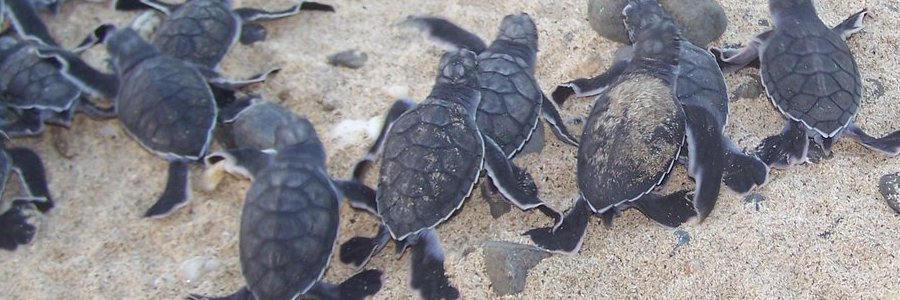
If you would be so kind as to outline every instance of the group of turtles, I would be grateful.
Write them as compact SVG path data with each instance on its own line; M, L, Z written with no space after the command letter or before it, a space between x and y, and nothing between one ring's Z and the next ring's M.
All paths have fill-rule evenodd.
M237 81L220 74L218 66L233 44L264 41L267 32L257 21L287 17L305 10L334 11L330 5L308 2L277 12L232 7L226 0L191 0L175 5L152 0L116 0L113 5L118 10L156 9L167 16L148 40L128 26L101 24L77 46L68 50L55 42L36 12L58 7L58 1L2 0L3 15L10 18L11 27L0 36L0 104L4 107L0 128L9 137L40 135L45 123L69 126L76 110L98 118L117 118L133 139L169 162L168 183L156 202L146 211L145 218L161 218L187 203L189 196L189 162L203 162L207 184L214 187L226 171L252 180L244 201L239 238L240 260L246 286L221 299L292 299L303 296L331 299L362 299L380 291L382 270L364 269L338 285L322 281L338 240L340 205L345 197L353 208L376 215L381 222L375 237L354 237L339 246L339 259L360 269L392 240L400 253L411 248L411 287L425 299L459 299L460 293L445 273L444 256L435 227L450 218L463 204L485 172L482 189L524 210L536 209L553 220L552 225L525 232L536 245L550 252L571 253L579 251L591 214L599 214L608 225L620 211L635 207L650 219L669 228L710 216L723 185L741 194L767 183L769 170L807 162L811 146L829 153L834 141L845 134L865 146L891 156L900 155L900 131L876 139L854 124L862 93L859 70L845 40L861 29L868 10L864 9L831 28L819 20L812 0L768 0L775 28L758 35L741 48L701 48L682 38L679 26L656 0L629 0L620 14L631 44L602 75L562 83L547 96L535 78L539 29L528 13L506 15L491 43L443 18L411 16L404 23L419 30L444 48L431 94L421 103L401 99L388 109L378 138L345 180L331 177L326 168L327 155L312 123L259 95L241 91L248 85L264 81L276 68ZM744 153L724 133L729 114L727 88L723 73L747 67L758 68L768 96L787 120L784 132L764 139L754 153ZM577 199L565 215L542 200L531 174L511 161L517 155L531 151L529 144L544 139L542 119L557 139L577 149ZM2 147L0 175L19 174L26 195L17 199L0 218L0 247L12 249L31 240L35 230L27 221L27 210L45 212L53 207L42 161L31 149ZM596 98L579 138L569 132L558 108L572 96ZM684 164L696 188L665 194L657 192L677 164ZM82 61L78 54L98 43L105 43L113 73L102 72ZM376 188L365 185L365 177L376 161L380 161ZM210 152L212 140L217 139L225 150ZM95 98L111 100L111 106L96 104ZM193 299L205 299L209 296L189 295Z

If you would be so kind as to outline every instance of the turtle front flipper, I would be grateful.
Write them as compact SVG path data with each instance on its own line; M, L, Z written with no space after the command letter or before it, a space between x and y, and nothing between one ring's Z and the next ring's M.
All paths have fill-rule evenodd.
M342 263L352 265L357 268L361 268L363 266L376 254L391 240L391 236L384 225L380 225L377 234L373 237L354 237L341 245L339 256Z
M40 18L31 0L5 0L3 3L8 12L12 25L18 34L24 38L33 41L46 45L55 46L59 45L51 35L47 27Z
M416 106L416 104L409 100L397 100L391 107L386 115L380 132L375 142L368 151L365 157L355 164L353 171L353 178L359 182L363 182L365 174L375 159L380 153L387 135L393 122L406 112Z
M204 177L205 185L207 190L213 190L218 184L222 177L221 171L248 178L252 180L257 174L270 165L276 153L272 150L244 149L230 149L230 150L215 152L204 157L204 162L207 168L204 172Z
M322 282L316 283L305 295L311 296L317 299L328 300L362 300L374 295L382 289L382 282L381 278L384 272L375 269L371 269L360 272L338 285Z
M708 50L712 53L721 69L726 72L733 72L746 67L760 68L760 54L759 49L773 32L771 29L752 38L748 41L747 45L740 49L712 47Z
M187 204L189 197L189 169L186 161L180 160L172 160L169 164L168 178L164 192L158 199L155 204L148 209L143 216L146 218L161 218L166 216L177 209Z
M198 65L194 65L206 78L208 83L214 87L226 90L237 90L252 84L263 82L271 75L278 73L281 69L277 67L270 68L262 72L253 75L244 79L232 79L224 77L214 70Z
M485 162L484 165L488 175L490 177L500 193L510 202L523 210L538 208L545 214L551 217L558 225L562 219L562 215L557 211L548 206L538 197L536 188L532 191L528 191L524 189L517 177L516 170L518 168L509 161L498 144L489 137L483 135L485 152L484 158Z
M552 99L557 105L562 106L567 99L573 96L580 97L586 97L598 95L608 88L611 84L615 82L626 69L629 64L627 60L616 61L606 72L592 78L580 78L558 85L551 93Z
M79 57L71 52L53 47L38 47L37 55L48 61L57 64L60 68L63 75L77 85L83 90L96 95L100 95L108 99L113 99L117 95L120 82L118 77L112 74L108 74L98 71L89 65Z
M726 140L725 153L725 168L723 178L725 185L735 192L741 194L745 194L757 186L762 186L767 180L769 172L769 167L757 157L744 154L741 150L736 147L730 140Z
M350 206L355 209L364 210L377 216L377 212L376 191L360 182L353 180L335 180L334 183L341 191L342 189L344 195L349 201Z
M244 22L266 21L289 17L298 14L303 10L314 11L319 11L334 12L335 10L333 6L315 2L303 2L302 4L293 6L284 10L276 11L269 11L252 8L239 8L234 10Z
M578 252L582 244L592 211L587 202L582 198L578 198L559 226L532 229L523 234L528 235L537 246L548 251L553 252L567 254L573 254Z
M139 10L154 9L159 11L167 15L171 14L171 12L178 6L154 0L114 0L113 5L113 9L120 11L128 11Z
M50 194L44 164L38 154L31 150L26 148L11 148L6 150L11 160L12 168L20 177L29 196L43 200L44 201L32 201L40 212L45 213L54 207L54 203Z
M444 263L444 253L437 235L433 229L427 229L418 234L415 241L412 247L411 270L411 281L410 286L415 291L424 299L459 299L460 295L458 289L453 286L446 274Z
M792 165L806 162L809 145L809 141L807 133L800 123L795 121L788 121L783 132L778 135L772 136L765 138L757 148L757 156L770 167L781 168L786 168Z
M636 208L648 218L664 226L675 228L689 221L693 218L698 216L698 209L693 205L688 197L688 190L681 190L665 196L662 196L652 193L643 196L637 200L629 203L629 205ZM697 191L693 199L699 198L697 195L703 191Z
M433 17L421 17L409 16L404 23L417 29L440 47L448 51L452 51L463 48L468 49L476 53L480 53L486 50L487 46L481 38L474 34L445 19Z
M185 298L188 300L257 300L253 295L251 291L245 286L240 289L233 294L221 297L216 297L204 296L196 294L192 294Z
M555 136L561 141L567 144L577 147L579 143L577 138L570 133L563 120L555 103L545 95L542 95L543 98L542 103L542 117L551 127Z
M700 221L704 220L713 209L718 197L722 183L723 171L725 166L723 132L716 117L705 108L692 105L683 105L686 119L686 126L685 130L689 156L688 172L695 181L696 188L694 192L693 205L697 211Z
M839 24L832 28L832 31L837 34L843 39L846 40L853 34L860 31L865 27L864 22L865 17L869 14L868 8L865 8L850 16Z
M880 152L890 156L897 156L900 152L900 131L896 131L880 138L876 138L869 135L860 128L854 124L851 124L847 131L848 136L852 138L861 144L866 147Z
M30 205L27 201L15 200L10 208L0 216L0 249L12 251L19 247L18 246L30 243L33 239L36 232L36 227L28 222L28 214L25 212L30 209Z

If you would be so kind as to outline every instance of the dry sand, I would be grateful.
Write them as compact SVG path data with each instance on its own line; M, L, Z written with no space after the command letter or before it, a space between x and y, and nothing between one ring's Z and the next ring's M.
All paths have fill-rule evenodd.
M550 257L531 270L524 293L514 297L532 299L615 298L897 298L900 293L900 217L888 207L876 190L879 176L900 170L900 159L885 158L846 139L836 144L833 160L773 172L768 185L756 191L766 197L759 207L745 204L742 196L723 190L716 209L705 222L682 227L693 237L689 245L675 249L674 231L655 225L635 211L627 211L610 230L592 222L580 254ZM193 168L194 197L190 204L162 221L139 218L163 189L166 164L129 138L116 121L95 121L80 115L70 130L12 142L35 148L45 159L57 208L36 220L40 229L33 243L13 252L0 252L0 299L177 299L189 293L227 294L242 286L237 243L238 217L248 182L229 177L216 192L202 192L197 184L201 168ZM586 0L498 1L330 1L338 10L333 14L312 12L266 24L270 39L260 45L235 47L224 63L224 73L238 78L271 66L282 66L282 72L255 90L305 116L315 123L329 153L329 171L336 176L347 176L353 162L375 138L361 128L341 137L333 131L341 120L376 123L398 93L422 100L430 90L440 50L412 31L394 25L410 14L442 14L483 37L492 38L503 15L524 11L536 19L541 39L537 77L545 90L572 78L592 75L609 66L616 44L597 37L586 21ZM834 24L866 5L875 15L849 43L864 75L865 94L857 123L873 134L881 135L900 128L900 82L898 1L863 1L820 0L816 2L824 22ZM488 239L530 243L520 232L549 223L540 213L514 211L494 221L486 203L476 191L458 215L437 228L446 250L449 274L466 299L494 298L479 245ZM574 171L576 150L549 136L543 153L516 159L533 173L544 199L560 209L568 208L575 193ZM733 101L731 121L727 131L741 147L750 148L781 129L782 118L764 97ZM103 20L126 24L135 14L113 13L107 5L71 0L57 17L47 17L53 32L67 45L74 45L81 36ZM717 45L741 43L766 28L761 21L769 19L765 1L722 0L731 24ZM368 265L386 271L385 286L376 299L410 299L408 288L408 260L395 258L392 245ZM343 207L341 242L356 234L374 234L376 219ZM326 65L326 55L355 48L368 52L370 62L358 71ZM574 101L563 110L564 118L584 117L590 106L590 100ZM207 261L208 273L189 281L181 265ZM325 279L338 282L355 271L336 261L328 271ZM290 0L249 0L236 4L277 9L293 4ZM65 158L52 147L55 139L66 141L73 158ZM749 69L727 77L732 89L753 73ZM91 62L100 67L105 53L98 47L87 54Z

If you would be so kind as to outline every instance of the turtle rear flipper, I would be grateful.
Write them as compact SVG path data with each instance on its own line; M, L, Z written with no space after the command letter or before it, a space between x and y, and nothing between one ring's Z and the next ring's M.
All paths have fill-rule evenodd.
M839 24L832 28L832 31L840 36L845 40L846 40L853 34L862 30L865 26L863 22L865 18L869 13L868 8L865 8L850 16L843 21Z
M361 183L368 169L375 159L381 152L386 136L389 131L392 124L403 114L417 105L409 100L397 100L391 107L386 115L378 137L375 142L368 151L365 157L355 164L353 171L353 178Z
M40 212L45 213L54 207L54 203L50 194L46 177L46 172L41 158L32 150L25 148L11 148L6 150L11 160L13 169L20 176L25 188L30 196L36 198L44 200L42 201L34 201L33 203Z
M45 127L39 111L34 109L29 109L17 114L17 118L15 121L3 124L0 128L7 136L12 137L36 136L42 133Z
M481 38L474 34L445 19L432 17L421 17L409 16L403 24L414 27L424 34L428 39L433 41L440 47L448 51L451 51L462 48L468 49L476 53L480 53L486 50L487 46Z
M755 187L764 185L768 178L769 168L766 164L757 157L744 154L740 149L729 140L726 140L725 153L725 168L723 178L724 184L736 193L743 194L748 192Z
M580 78L561 84L555 88L551 95L553 100L557 105L562 106L567 99L573 96L582 97L594 96L601 93L619 78L619 76L625 71L631 60L618 60L608 70L593 78Z
M537 246L547 251L566 254L573 254L579 251L583 241L592 211L587 202L583 198L579 198L558 226L532 229L523 234L528 235Z
M381 270L370 269L359 273L346 280L338 285L322 282L317 283L305 294L323 300L361 300L374 295L382 289L382 282L381 278L383 274Z
M71 52L53 47L38 47L37 55L59 65L63 75L84 90L90 93L102 96L109 99L115 98L118 92L120 82L118 77L112 74L108 74L98 71L89 65L79 57Z
M175 9L176 5L168 4L160 1L152 0L114 0L113 7L115 10L122 11L144 10L149 9L154 9L159 11L167 15L171 13Z
M556 225L562 221L562 215L557 211L551 208L538 197L536 188L531 191L524 189L519 179L522 175L517 175L517 167L509 161L500 146L489 137L483 135L485 152L484 159L484 165L488 175L504 198L523 210L528 210L534 208L538 208L545 214L554 219Z
M343 181L341 180L337 180L333 182L343 191L344 195L349 201L350 206L356 209L368 211L370 213L377 215L376 191L371 188L361 183L354 180Z
M187 204L189 197L189 169L186 161L180 160L174 160L169 162L169 167L167 183L164 192L158 199L155 204L148 209L143 216L146 218L161 218L166 216L177 209Z
M444 263L444 254L437 235L433 229L426 229L419 234L415 243L412 247L411 270L411 281L410 286L423 299L459 299L460 295L458 289L452 286L446 274Z
M900 152L900 131L896 131L880 138L876 138L869 135L860 128L854 124L852 124L847 131L848 136L852 138L861 144L866 147L883 153L890 156L897 156Z
M188 300L256 300L251 291L245 286L240 289L233 294L221 297L216 297L204 296L196 294L192 294L185 298Z
M767 166L778 168L785 168L795 164L806 162L809 145L809 140L806 132L797 121L789 121L781 134L765 138L757 148L757 155Z
M664 226L671 227L677 227L689 221L693 218L698 216L697 209L695 209L688 197L688 190L681 190L665 196L650 193L635 201L630 203L629 205L636 208L644 214L648 218Z
M16 200L10 208L0 216L0 249L12 251L16 249L19 245L24 245L29 243L33 240L36 230L35 226L29 223L27 215L25 211L29 209L30 204L26 201Z
M561 141L567 144L577 147L579 143L577 138L570 133L562 118L556 105L550 98L543 94L542 107L542 117L551 127L555 136ZM532 136L532 140L536 137Z
M207 78L208 83L217 88L228 90L237 90L245 87L249 85L262 82L268 79L269 76L278 73L281 69L277 67L270 68L262 72L255 74L244 79L232 79L224 77L214 70L207 67L194 64L194 66Z
M693 200L693 206L697 211L700 221L704 220L713 209L719 195L725 163L724 152L723 131L714 115L704 108L692 105L683 105L686 119L686 135L689 159L688 172L695 181L696 185Z
M339 255L341 262L343 263L352 265L357 268L361 268L363 266L391 240L391 237L385 226L381 225L375 237L355 237L342 244Z
M770 30L751 38L747 45L740 49L727 48L723 49L714 47L708 49L712 53L721 69L726 72L733 72L746 67L759 68L760 64L759 56L759 48L764 44L766 40L774 31Z

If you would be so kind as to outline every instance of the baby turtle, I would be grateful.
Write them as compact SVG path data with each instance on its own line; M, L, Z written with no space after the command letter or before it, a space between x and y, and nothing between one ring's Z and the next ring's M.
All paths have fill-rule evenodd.
M158 10L168 16L154 35L151 42L164 53L212 70L217 70L218 66L230 48L238 41L244 44L251 44L265 39L266 29L254 22L283 18L297 14L302 10L335 11L332 6L311 2L305 2L285 10L272 12L251 8L232 9L230 0L189 0L182 4L175 5L153 0L115 0L114 7L118 10L133 10L151 8Z
M353 203L353 195L367 194L361 199L367 201L374 195L374 191L354 182L335 181L327 175L325 151L311 123L290 113L274 103L260 101L255 103L236 116L238 122L249 120L243 127L250 130L256 124L259 131L234 131L235 140L253 139L258 135L275 138L274 145L259 145L210 154L206 159L207 163L228 165L254 180L247 194L241 218L240 241L240 261L247 286L232 295L218 299L295 299L302 295L325 299L363 299L380 291L382 271L366 269L337 286L321 281L332 255L339 229L340 205L345 190ZM275 116L275 128L254 120ZM262 149L274 149L276 154ZM192 299L204 298L192 294Z
M728 92L724 77L714 57L707 51L684 40L680 44L681 50L679 54L679 70L676 83L676 96L682 105L704 109L714 117L717 125L715 135L722 135L716 138L723 140L725 148L724 183L735 192L743 194L766 182L769 171L768 166L757 157L744 154L728 137L724 136L724 129L728 120ZM582 97L594 96L602 92L621 76L633 56L633 50L629 45L619 50L616 62L609 70L593 78L578 79L559 85L552 94L553 100L561 105L565 100L574 95ZM702 146L696 151L702 151L696 156L688 155L688 164L704 156L702 152L712 150L712 148ZM690 173L696 176L696 171Z
M431 17L410 17L406 22L417 27L449 51L460 48L466 48L478 54L478 66L476 74L482 99L478 107L476 120L480 130L499 145L509 159L524 147L538 127L540 116L553 128L556 135L563 142L577 146L577 140L568 131L560 116L557 108L543 93L534 76L538 45L538 33L534 22L528 14L505 15L499 28L496 39L488 46L476 35L444 19Z
M40 157L32 149L17 147L7 148L4 142L0 141L0 181L0 194L4 193L9 174L14 173L18 176L26 195L13 201L9 209L0 216L0 249L15 250L18 246L30 243L34 236L36 227L28 222L28 216L33 209L45 214L55 206L49 192L44 165Z
M873 138L852 122L858 113L863 87L857 64L845 40L864 27L863 21L869 10L864 9L854 14L833 28L828 28L819 18L812 0L769 0L769 8L774 20L775 29L764 32L751 39L747 46L739 49L711 49L725 70L734 70L749 66L759 67L760 75L768 96L779 111L788 118L784 131L778 135L766 137L757 149L759 157L771 166L781 168L807 161L810 137L825 151L829 152L835 140L845 134L867 147L892 156L900 154L900 130L881 138Z
M144 217L159 218L186 204L189 199L189 177L188 162L198 160L206 154L213 135L218 112L214 97L204 77L189 63L160 53L158 49L142 39L136 32L128 28L114 29L110 27L111 32L103 37L117 75L104 74L95 70L63 51L41 50L41 56L53 58L59 62L69 77L78 80L84 85L109 98L115 98L115 106L120 120L128 133L147 149L169 161L169 173L165 190L154 205L147 210Z
M341 258L343 262L362 265L391 239L403 244L397 248L401 251L408 245L413 247L411 286L424 299L454 299L459 297L459 291L452 286L445 274L443 251L434 228L447 219L462 206L484 169L505 198L523 210L537 208L558 221L561 215L538 199L536 189L520 187L516 172L521 171L507 159L507 155L493 139L481 132L476 122L477 107L482 99L478 82L476 54L466 48L445 53L441 60L435 85L427 100L416 106L406 101L398 101L389 111L380 135L364 160L357 164L354 175L358 181L362 182L365 171L378 154L383 152L374 210L381 217L383 224L375 238L357 237L342 245Z
M621 74L611 79L608 87L601 91L585 124L578 153L577 174L581 194L561 225L555 228L540 228L527 232L536 244L550 251L572 253L580 248L591 213L603 214L607 223L618 210L634 206L651 219L665 226L676 227L696 216L702 220L708 215L717 198L722 179L724 154L721 125L708 105L695 105L679 102L675 88L678 78L678 63L682 45L677 25L655 0L631 0L624 10L625 24L634 45L634 58L621 67ZM695 179L697 185L692 204L684 190L663 197L653 193L654 189L663 184L678 158L686 140L689 152L689 171Z

